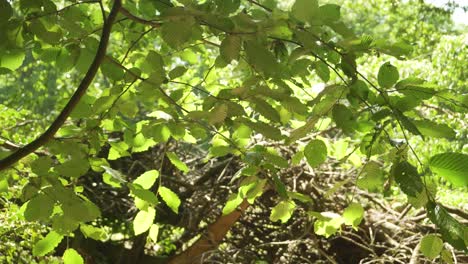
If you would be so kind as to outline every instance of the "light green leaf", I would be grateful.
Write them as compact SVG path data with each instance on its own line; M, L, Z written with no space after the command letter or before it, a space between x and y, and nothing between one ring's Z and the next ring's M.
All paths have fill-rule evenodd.
M327 148L325 144L322 140L316 139L315 140L311 140L306 146L304 149L304 156L305 156L308 163L311 167L316 167L323 163L327 158Z
M47 234L47 236L42 239L35 244L33 248L33 255L36 256L43 256L50 252L56 248L63 238L63 235L59 234L54 231L52 231Z
M269 76L275 76L279 71L279 65L274 55L270 51L266 49L264 45L254 41L245 41L244 46L249 63L252 64L255 70L262 72Z
M141 186L144 189L149 189L152 187L159 175L159 172L156 170L151 170L142 174L137 178L133 181L133 184L137 184Z
M159 230L159 226L157 224L153 224L150 228L148 236L154 243L157 243L158 242L157 237L158 239Z
M174 166L178 169L185 173L186 173L190 170L189 169L185 163L181 161L177 155L175 153L171 152L167 152L166 155Z
M58 233L60 234L67 235L77 229L80 223L80 222L76 220L62 214L63 215L54 215L52 219L52 229Z
M340 216L336 214L332 214L320 213L322 214L314 215L315 216L319 218L314 222L314 233L318 235L324 236L327 238L336 233L340 228L344 221L344 219ZM333 217L328 217L328 216L332 216Z
M273 223L279 220L283 223L285 223L289 220L293 213L296 206L296 204L291 200L284 200L277 204L272 210L270 215L270 219Z
M84 261L82 257L75 249L69 248L64 252L63 257L64 264L83 264L84 262Z
M117 182L120 183L124 183L126 182L125 177L121 172L110 167L102 165L101 167L105 169L106 173L104 173L108 175Z
M163 24L161 28L161 35L164 41L170 46L175 49L186 43L191 39L193 26L195 23L195 18L188 16L186 16L173 21L169 21Z
M412 120L413 123L421 133L421 134L425 136L437 138L441 138L454 139L456 135L455 131L445 124L438 124L434 122L427 120Z
M383 189L384 181L385 179L383 173L384 172L381 167L378 163L374 161L369 161L364 167L362 171L361 175L357 181L357 186L362 189L366 189L371 192L377 192Z
M208 122L213 125L218 124L224 122L226 118L228 115L228 108L226 104L219 104L213 108L209 113Z
M183 75L187 70L188 69L182 66L177 66L169 72L169 78L172 80L177 78Z
M291 12L292 16L294 17L300 21L305 23L308 22L312 24L315 24L313 23L319 16L319 5L318 0L296 0L292 7Z
M360 204L356 203L352 203L344 210L343 215L344 223L347 225L351 225L356 231L363 218L364 214L364 210L362 206Z
M163 186L160 186L158 192L159 194L171 210L178 214L178 210L181 203L181 201L177 194L168 188Z
M445 248L441 251L441 259L447 264L452 264L454 263L452 255L450 251Z
M162 56L157 52L153 50L149 51L144 62L143 63L141 68L143 72L147 73L158 72L164 75L164 62Z
M326 4L319 7L320 18L324 20L325 21L335 22L339 20L340 18L340 11L341 7L339 5L333 4Z
M271 126L268 124L260 121L254 122L247 121L246 124L247 125L254 130L267 138L274 140L279 140L283 139L281 132L278 128Z
M150 205L152 206L156 205L158 201L157 197L154 193L149 190L139 188L138 186L134 186L130 184L128 186L131 192L131 194L137 198L142 200L146 202ZM139 209L146 208L146 206L141 206L137 203L137 199L135 199L135 203Z
M55 202L54 200L53 200L48 196L46 194L40 193L29 201L24 212L24 216L26 220L30 221L45 220L49 218L52 213Z
M13 71L20 67L23 63L25 57L25 53L24 52L20 50L15 50L17 51L11 51L4 53L1 55L0 60L0 67L6 68L11 70Z
M241 46L242 42L240 37L236 35L228 35L221 43L220 49L220 53L221 57L225 60L226 63L229 63L233 60L239 60L239 55L241 50Z
M255 111L259 113L270 121L279 123L281 121L279 113L268 103L266 101L259 98L257 98L250 100L254 103L254 107Z
M222 210L222 214L225 215L229 214L232 212L241 204L243 200L241 196L237 193L233 193L229 195L228 200Z
M315 66L315 71L320 78L324 83L328 82L330 79L330 70L327 65L324 62L320 61L319 61L314 64Z
M429 235L424 236L421 241L420 250L422 252L424 256L432 260L433 259L437 257L440 253L443 247L443 241L437 235L433 234L429 234Z
M429 165L433 172L439 175L452 183L453 185L462 187L464 186L468 186L468 155L460 153L442 153L434 156L430 158Z
M378 82L381 87L385 88L389 88L395 84L398 81L399 77L399 73L396 67L391 64L390 62L385 62L380 68L378 74Z
M292 199L305 203L313 203L313 202L312 198L308 195L303 194L298 192L287 192L287 196L291 198Z
M133 228L135 235L138 235L143 233L147 231L153 224L155 218L156 212L154 208L149 206L146 210L142 210L138 212L133 221Z
M101 228L90 225L82 224L80 224L80 230L85 237L93 239L99 241L104 241L107 237L105 230Z

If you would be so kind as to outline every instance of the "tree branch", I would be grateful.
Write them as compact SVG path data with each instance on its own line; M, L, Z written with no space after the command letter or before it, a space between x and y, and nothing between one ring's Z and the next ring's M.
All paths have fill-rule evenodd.
M113 23L121 7L121 0L115 0L110 13L104 24L99 45L94 59L84 77L75 92L61 112L46 131L36 139L27 145L19 149L15 152L0 161L0 171L9 167L24 157L30 154L45 144L53 138L56 133L64 123L73 110L79 102L83 95L86 93L87 89L92 82L98 70L101 63L105 57L111 31Z
M207 235L203 236L199 239L191 246L186 250L179 254L169 260L168 264L177 264L200 263L204 253L213 249L217 247L218 245L223 239L230 229L237 221L242 215L249 206L248 200L244 200L237 210L234 211L229 214L224 215L219 218L212 224L208 226Z

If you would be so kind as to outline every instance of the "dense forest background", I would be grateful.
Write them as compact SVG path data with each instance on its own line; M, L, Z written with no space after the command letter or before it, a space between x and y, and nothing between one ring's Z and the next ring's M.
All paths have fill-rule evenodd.
M452 21L452 13L468 9L458 0L439 7L423 0L288 0L122 0L0 0L0 263L370 263L468 263L468 123L468 25Z

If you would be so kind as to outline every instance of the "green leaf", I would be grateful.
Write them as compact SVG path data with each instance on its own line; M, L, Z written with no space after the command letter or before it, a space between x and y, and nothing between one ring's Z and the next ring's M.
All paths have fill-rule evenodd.
M264 100L257 98L250 100L254 103L254 107L255 111L259 113L270 121L279 123L281 121L279 113L268 103Z
M213 125L216 124L223 123L228 115L228 106L225 104L217 104L209 113L208 122Z
M24 51L18 50L13 50L2 54L0 58L0 67L6 68L11 70L13 71L20 67L23 63L25 56L25 55Z
M429 218L440 230L441 235L444 240L449 243L455 248L459 250L466 250L468 246L468 241L467 236L468 232L468 228L460 223L454 218L442 207L438 204L432 202L428 202L427 209Z
M152 206L156 205L158 201L157 197L152 191L144 189L139 188L138 186L134 186L130 184L128 186L130 190L132 195L136 197L135 202L136 206L140 209L145 209L148 205Z
M313 203L313 201L311 197L307 195L297 192L287 192L287 196L291 198L292 199L305 203Z
M33 248L33 255L36 256L43 256L50 252L56 248L63 238L63 235L59 234L54 231L52 231L47 234L47 236L42 239L35 244Z
M443 242L438 236L433 234L430 234L423 237L420 243L420 250L423 254L426 257L432 260L433 259L437 257L440 253L443 247Z
M8 1L6 0L0 0L0 25L9 20L9 19L13 14L13 10Z
M226 63L230 63L233 60L239 60L239 55L241 50L241 46L242 42L240 37L236 35L229 35L221 42L220 49L220 53L221 57L225 60Z
M163 186L160 186L158 192L161 197L171 210L178 214L178 210L181 203L181 201L178 195L168 188Z
M177 19L178 20L169 21L163 24L161 28L161 35L164 41L171 47L175 49L178 48L189 41L192 36L192 28L195 23L195 19L189 16L185 16L185 17Z
M169 78L172 80L177 78L183 75L187 70L188 69L182 66L177 66L169 72Z
M55 201L53 200L48 196L45 194L41 193L39 194L29 201L24 212L24 216L26 220L30 221L45 220L49 218L52 213L54 207Z
M283 223L285 223L289 220L293 213L296 206L296 205L293 200L284 200L277 204L272 210L270 215L270 219L273 223L279 220Z
M234 12L239 8L240 4L240 0L215 0L215 1L217 5L217 10L221 13L225 15L227 15Z
M133 181L133 184L137 184L141 186L144 189L150 189L154 184L156 180L159 176L159 172L156 170L151 170L142 174L137 178Z
M364 210L362 206L360 204L356 203L352 203L344 210L343 215L344 223L347 225L351 225L356 231L363 218L364 214Z
M40 157L32 162L31 165L31 170L36 174L39 176L47 176L49 171L52 166L53 161L52 160L50 157L44 156L45 157Z
M370 161L365 165L363 169L360 177L357 181L357 186L362 189L366 189L371 192L377 192L383 190L384 181L385 179L383 173L384 172L381 167L378 163L374 161Z
M437 138L442 138L453 139L457 136L456 135L455 131L445 124L438 124L434 122L427 120L412 120L413 123L421 133L421 134L425 136Z
M450 251L445 248L444 248L441 253L441 259L447 264L453 264L453 262L454 264L453 257Z
M101 165L102 169L103 167L106 173L104 173L108 175L117 182L119 183L123 183L127 182L124 175L119 171L107 166Z
M84 262L83 258L82 257L75 249L70 248L64 251L63 258L64 264L83 264Z
M225 215L229 214L232 212L242 203L243 199L239 194L240 193L234 193L230 194L226 203L222 210L222 214Z
M155 218L156 212L154 208L149 206L146 210L142 210L138 212L133 221L133 228L135 235L138 235L143 233L147 231L153 224Z
M157 237L158 239L159 230L159 226L156 224L154 224L150 227L148 237L155 243L157 243L158 242Z
M308 22L312 24L316 21L320 14L319 5L318 0L296 0L292 7L291 12L292 16L299 20L300 21L305 23Z
M419 193L423 190L424 186L416 168L406 161L404 161L394 164L392 169L395 180L399 186L402 191L406 194L413 197L417 197Z
M429 165L432 171L437 174L449 181L454 185L462 187L464 186L468 186L468 155L460 153L452 153L444 153L438 154L432 157L429 161Z
M325 63L321 61L317 61L314 65L315 65L315 71L321 80L325 83L327 83L330 79L330 70L328 67Z
M148 52L148 53L145 60L142 65L141 69L142 71L148 73L157 72L161 73L164 77L164 62L162 56L157 52L152 50Z
M256 70L264 73L269 76L275 76L279 71L279 65L274 56L271 52L266 49L264 45L254 41L245 41L244 44L245 51L249 62Z
M268 124L260 121L254 122L247 121L246 124L247 125L254 130L267 138L274 140L279 140L283 139L281 132L278 128L271 126Z
M167 152L166 155L174 166L178 169L185 173L186 173L190 170L189 169L185 163L181 161L177 155L175 153L171 152Z
M112 80L116 81L121 80L124 76L124 70L118 66L113 63L109 62L104 62L100 65L100 69L103 75L107 77Z
M316 139L312 140L305 146L304 151L304 156L305 156L308 163L311 167L316 167L323 163L327 158L327 148L325 144L322 140Z
M82 233L86 238L90 238L99 241L104 241L107 237L105 230L101 228L90 225L82 224L80 224L80 230Z
M339 20L340 18L340 11L341 7L339 5L333 4L326 4L319 7L320 18L321 18L325 21L334 22Z
M385 62L380 68L378 74L378 82L381 87L385 88L389 88L391 87L398 81L399 77L399 73L396 67L391 64L390 62Z
M85 158L80 158L74 157L76 158L72 158L66 161L55 168L58 173L66 177L77 178L87 173L87 172L90 168L89 161Z
M80 222L68 216L61 214L63 215L54 215L52 219L52 229L58 233L60 234L67 235L77 229L80 223Z
M70 199L62 201L61 207L63 211L65 216L70 218L73 220L81 222L86 222L91 221L95 219L100 216L100 212L98 207L90 201L86 200L82 200L76 196L76 199Z
M398 119L401 123L402 127L410 132L415 135L419 135L419 136L423 137L422 133L421 133L416 125L406 116L399 110L398 109L394 109L394 113Z
M340 228L344 221L344 219L340 216L336 214L330 214L331 218L328 217L329 214L325 215L325 213L320 213L322 214L314 215L319 218L314 223L314 233L318 235L324 236L327 238L336 233Z
M342 104L336 104L333 108L332 115L335 122L337 126L343 130L343 132L347 133L351 133L354 129L354 127L356 123L355 116L351 110L347 107Z

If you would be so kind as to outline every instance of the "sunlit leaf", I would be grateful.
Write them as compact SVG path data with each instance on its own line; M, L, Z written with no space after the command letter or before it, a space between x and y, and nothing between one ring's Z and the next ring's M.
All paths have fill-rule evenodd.
M163 186L160 186L158 190L159 195L160 195L163 200L173 212L178 213L179 211L179 207L181 203L181 201L177 194L168 188Z
M64 264L83 264L84 262L83 258L82 257L75 249L70 248L66 250L65 251L62 258L63 258Z
M460 153L442 153L434 156L430 158L429 164L432 171L449 181L456 186L468 186L468 155Z
M296 204L291 200L284 200L277 204L272 210L270 216L270 220L274 222L279 221L283 222L281 223L286 223L291 217L293 213L296 206Z
M155 218L156 212L154 208L149 206L146 210L142 210L138 212L133 221L133 228L135 235L138 235L143 233L149 230L149 229L153 224Z

